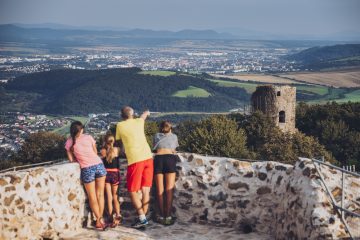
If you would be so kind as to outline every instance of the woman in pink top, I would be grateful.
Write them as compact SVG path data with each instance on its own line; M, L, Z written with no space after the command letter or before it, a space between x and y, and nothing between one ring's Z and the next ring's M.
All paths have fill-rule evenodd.
M76 121L70 125L70 133L71 137L67 139L65 146L70 163L76 161L80 164L81 172L81 179L84 184L89 200L91 209L96 218L96 228L103 230L105 229L105 224L102 217L104 209L104 193L106 170L101 159L97 154L97 150L95 140L89 135L83 134L83 123Z

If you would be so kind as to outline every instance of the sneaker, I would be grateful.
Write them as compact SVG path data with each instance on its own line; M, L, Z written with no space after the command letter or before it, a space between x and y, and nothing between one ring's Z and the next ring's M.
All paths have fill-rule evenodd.
M168 217L164 219L163 225L168 226L173 225L175 222L174 218L170 217Z
M147 219L146 219L142 221L141 221L137 218L135 222L136 223L134 223L130 226L137 229L141 228L145 228L147 224L148 225L149 223Z
M164 217L162 217L158 215L156 215L154 219L153 217L153 221L157 223L164 224Z

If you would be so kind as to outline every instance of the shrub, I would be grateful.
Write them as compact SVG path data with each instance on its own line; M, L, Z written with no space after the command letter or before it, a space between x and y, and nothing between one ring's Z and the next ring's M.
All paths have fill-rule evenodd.
M248 157L249 153L246 147L246 136L243 129L238 128L237 123L233 120L225 116L212 116L212 117L196 122L187 122L183 123L176 129L179 136L179 142L181 150L202 154L206 154L218 156L237 157L241 158Z
M336 162L329 152L325 150L324 146L319 143L317 139L307 136L300 132L297 132L293 134L284 133L277 127L275 125L273 121L261 112L256 112L251 115L245 115L235 114L230 117L236 120L240 128L244 129L248 138L247 146L250 150L255 152L257 159L281 162L291 164L295 163L298 159L298 157L305 157L310 158L324 156L329 161L336 164Z

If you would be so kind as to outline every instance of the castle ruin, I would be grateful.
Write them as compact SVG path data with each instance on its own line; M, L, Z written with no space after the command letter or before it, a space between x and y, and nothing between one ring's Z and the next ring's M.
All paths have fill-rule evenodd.
M284 132L288 132L292 133L296 131L295 124L296 97L296 88L288 86L278 86L267 85L263 86L258 86L255 91L252 95L251 99L252 111L260 111L269 116L280 129Z

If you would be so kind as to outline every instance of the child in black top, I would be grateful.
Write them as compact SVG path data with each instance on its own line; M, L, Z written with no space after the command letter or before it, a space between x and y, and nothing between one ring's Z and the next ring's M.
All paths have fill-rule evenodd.
M119 160L120 150L118 147L114 147L115 137L111 134L107 134L104 139L104 143L100 153L105 167L107 172L105 188L107 199L108 212L112 219L111 227L115 227L121 223L122 217L120 213L120 206L117 193L118 191L118 186L120 182L120 162ZM115 218L113 215L113 210L115 210Z

